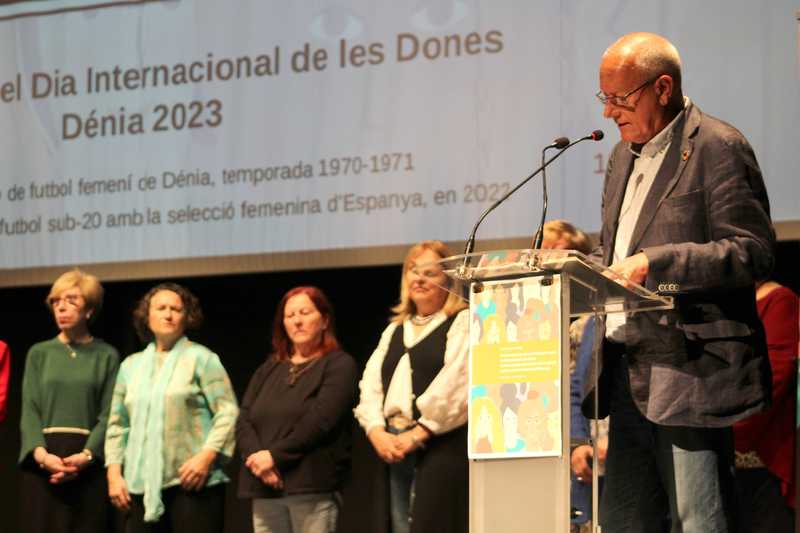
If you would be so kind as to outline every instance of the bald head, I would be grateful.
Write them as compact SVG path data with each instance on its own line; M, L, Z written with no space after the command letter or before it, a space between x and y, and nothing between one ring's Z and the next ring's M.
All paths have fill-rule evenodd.
M674 45L664 37L653 33L637 32L625 35L612 44L603 54L602 63L620 69L633 71L644 79L651 79L662 74L669 75L673 81L673 96L679 96L682 102L681 85L681 62L679 54Z
M681 60L676 48L665 38L651 33L632 33L622 37L609 47L603 55L600 67L600 87L605 117L614 120L620 131L622 140L637 144L643 144L649 141L678 115L685 105L681 88Z

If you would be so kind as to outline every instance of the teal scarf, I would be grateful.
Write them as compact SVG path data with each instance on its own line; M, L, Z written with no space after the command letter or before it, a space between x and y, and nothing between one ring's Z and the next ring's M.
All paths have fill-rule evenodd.
M163 481L163 442L165 414L164 409L164 400L167 388L178 360L190 342L183 336L167 355L160 369L157 370L156 361L158 356L154 343L150 343L144 351L141 365L138 371L149 385L148 389L138 394L133 405L129 437L135 445L127 447L126 464L134 468L143 470L144 488L143 502L144 506L144 522L156 522L164 513L164 506L161 497L161 489Z

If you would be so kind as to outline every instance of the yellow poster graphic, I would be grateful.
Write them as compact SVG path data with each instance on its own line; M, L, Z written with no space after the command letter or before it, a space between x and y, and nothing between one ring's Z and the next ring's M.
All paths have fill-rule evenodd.
M501 458L561 455L561 340L560 277L548 278L545 284L540 277L535 277L519 281L486 282L471 303L470 401L469 410L469 457L475 459Z

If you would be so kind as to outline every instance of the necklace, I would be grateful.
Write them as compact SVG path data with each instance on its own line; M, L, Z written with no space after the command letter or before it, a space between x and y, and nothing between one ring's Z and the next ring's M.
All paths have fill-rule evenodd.
M77 353L71 344L67 343L68 344L64 344L64 345L67 350L70 357L70 358L74 359L77 357Z
M432 321L436 314L437 313L433 313L428 315L421 315L417 314L413 315L410 319L412 324L419 326L425 325Z
M74 343L67 341L66 342L59 338L59 340L66 349L70 358L74 359L77 357L77 353L76 348L72 346L74 344L77 346L84 345L89 343L94 339L91 335L85 342L81 343Z
M289 367L287 379L287 384L291 387L293 387L299 378L311 368L321 357L316 357L317 358L297 364L289 362Z

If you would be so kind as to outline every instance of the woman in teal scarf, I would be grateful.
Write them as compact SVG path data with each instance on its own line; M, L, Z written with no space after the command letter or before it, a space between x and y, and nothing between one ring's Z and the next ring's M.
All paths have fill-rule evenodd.
M119 510L129 511L127 533L156 531L165 532L219 533L223 529L224 483L230 481L221 468L234 451L234 429L238 408L228 375L216 354L184 337L186 329L198 328L203 319L198 299L182 286L166 282L153 288L141 299L134 313L134 323L140 338L151 341L144 351L131 355L122 363L114 391L105 446L110 500Z

